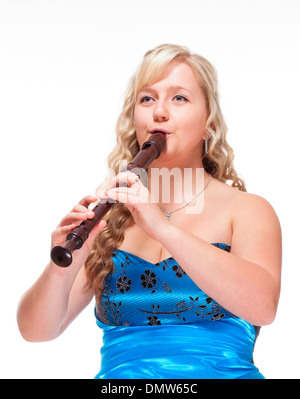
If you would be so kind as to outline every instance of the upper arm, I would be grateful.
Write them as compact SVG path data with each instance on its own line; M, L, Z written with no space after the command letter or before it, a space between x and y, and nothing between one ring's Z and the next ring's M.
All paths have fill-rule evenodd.
M87 279L85 270L85 266L82 266L80 270L77 275L69 295L68 307L66 316L62 325L60 329L60 335L68 326L81 312L91 301L94 295L92 288L87 288Z
M278 218L272 206L264 199L258 196L246 193L241 193L235 207L232 228L233 232L232 241L232 253L239 257L257 264L264 268L274 279L276 286L278 298L279 297L281 273L281 259L282 253L281 230Z

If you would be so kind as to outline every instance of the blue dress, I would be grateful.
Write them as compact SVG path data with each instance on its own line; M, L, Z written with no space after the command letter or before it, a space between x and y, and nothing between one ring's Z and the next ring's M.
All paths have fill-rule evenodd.
M101 302L95 309L97 325L103 330L103 345L101 349L101 369L95 378L104 379L231 379L239 378L258 379L264 378L253 363L253 350L259 328L236 316L220 306L213 298L207 296L187 275L174 258L170 257L158 263L154 264L123 250L118 249L113 252L114 269L106 278ZM224 244L212 244L223 250L230 252L230 247Z

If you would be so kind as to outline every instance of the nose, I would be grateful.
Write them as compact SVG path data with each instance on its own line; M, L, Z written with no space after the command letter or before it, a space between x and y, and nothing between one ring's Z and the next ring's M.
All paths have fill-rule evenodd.
M153 112L153 117L154 121L161 122L169 120L169 112L166 104L162 101L158 101L155 106Z

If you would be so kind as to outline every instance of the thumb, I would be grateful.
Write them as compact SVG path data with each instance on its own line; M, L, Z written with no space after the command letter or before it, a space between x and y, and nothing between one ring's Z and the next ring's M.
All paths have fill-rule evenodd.
M106 227L107 223L105 220L101 220L93 229L90 233L88 238L86 242L86 243L90 249L92 247L94 240L98 233L105 227Z

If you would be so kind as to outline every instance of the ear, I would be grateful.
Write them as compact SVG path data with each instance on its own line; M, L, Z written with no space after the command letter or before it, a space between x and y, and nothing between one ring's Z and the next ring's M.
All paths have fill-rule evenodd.
M203 141L207 141L210 140L211 136L211 135L208 131L204 131L202 138Z

